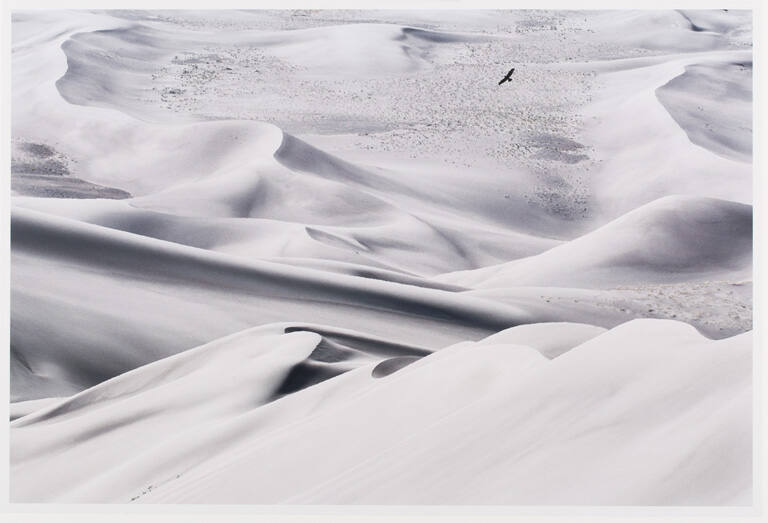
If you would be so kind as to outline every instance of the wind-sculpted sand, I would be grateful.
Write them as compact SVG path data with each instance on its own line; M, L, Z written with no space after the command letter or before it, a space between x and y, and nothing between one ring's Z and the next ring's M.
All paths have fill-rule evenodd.
M752 13L741 11L349 11L41 11L13 13L11 188L10 492L12 502L311 504L738 505L752 504ZM514 66L509 83L497 83Z

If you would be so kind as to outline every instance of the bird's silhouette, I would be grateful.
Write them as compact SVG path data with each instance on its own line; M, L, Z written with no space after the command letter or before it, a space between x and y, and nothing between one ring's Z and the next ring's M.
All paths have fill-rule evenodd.
M512 68L507 74L499 83L498 85L502 85L504 83L508 81L511 81L511 77L515 70L515 68Z

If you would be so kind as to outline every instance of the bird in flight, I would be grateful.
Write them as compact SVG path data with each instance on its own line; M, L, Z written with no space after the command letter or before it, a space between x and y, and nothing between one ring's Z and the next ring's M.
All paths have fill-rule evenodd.
M499 83L498 85L502 85L504 83L508 81L511 81L511 77L515 70L515 68L512 68L507 74Z

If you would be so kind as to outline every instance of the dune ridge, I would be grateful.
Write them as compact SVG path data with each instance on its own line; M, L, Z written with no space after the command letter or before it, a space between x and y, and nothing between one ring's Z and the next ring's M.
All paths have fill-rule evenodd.
M61 381L90 385L162 356L184 350L234 328L286 319L326 320L344 328L363 324L379 335L392 332L389 328L376 328L374 324L400 325L396 335L401 341L438 343L462 335L477 336L530 320L523 310L488 301L463 297L454 292L261 261L251 261L16 208L12 215L14 303L12 345L32 369ZM424 338L419 325L442 326L431 336ZM47 348L46 333L58 332L58 346ZM96 328L83 331L77 326L90 316ZM144 304L136 310L125 310L124 301ZM14 385L28 390L20 374ZM152 316L149 311L163 311L161 316ZM193 326L189 318L200 318ZM142 329L149 322L154 329ZM125 343L133 348L126 353ZM116 294L103 292L113 288ZM44 309L47 315L35 314Z
M597 288L619 284L646 283L664 283L716 278L735 281L748 279L751 272L752 246L752 206L721 200L681 196L668 196L641 207L584 236L536 256L507 263L500 266L439 276L438 280L465 286L489 287L549 285L553 286ZM568 271L563 270L564 260L568 260Z
M748 334L717 342L707 340L683 323L658 320L638 320L599 334L549 361L533 349L496 336L477 343L461 343L427 356L387 376L371 377L373 363L254 409L260 391L238 385L266 372L285 372L286 359L306 356L317 344L317 334L302 332L279 334L282 328L270 326L253 329L151 364L12 422L13 466L19 477L36 480L15 482L12 499L32 501L54 494L55 499L154 502L199 502L378 503L403 502L519 503L642 504L657 498L677 505L715 499L722 504L743 504L749 500L749 484L731 481L751 466L750 431L736 414L749 409L750 339ZM681 473L669 478L666 468L682 458L657 441L672 438L677 449L704 440L709 451L695 456ZM438 440L487 442L466 447L452 465L475 475L471 488L457 475L444 473L445 452L456 447L433 445ZM115 443L130 436L153 442L128 461L118 453L97 460L92 457L97 448L128 448ZM75 464L63 478L50 476L42 483L32 470L58 461ZM716 463L724 473L709 477L706 489L690 490L691 480ZM709 416L700 433L685 429L692 420L720 409L732 413L724 418ZM215 378L218 368L235 357L239 374ZM120 401L123 422L116 426L110 413ZM56 443L64 432L76 443L64 450ZM409 496L396 487L403 481L420 487ZM263 470L283 470L282 474L252 475L256 463ZM206 385L192 387L201 401L190 401L188 381ZM647 380L661 381L652 395L647 395ZM269 389L277 380L260 378L260 390ZM162 428L183 421L184 430L167 431ZM563 466L563 458L592 466ZM302 465L308 458L317 464L309 473ZM310 436L313 446L292 445ZM181 400L182 405L170 410L162 405ZM214 454L196 452L199 448L221 449ZM593 489L611 477L610 488ZM529 473L543 468L551 472L546 476ZM356 444L329 445L340 438ZM291 454L274 451L288 444ZM138 414L151 406L156 415ZM664 373L656 370L663 361Z

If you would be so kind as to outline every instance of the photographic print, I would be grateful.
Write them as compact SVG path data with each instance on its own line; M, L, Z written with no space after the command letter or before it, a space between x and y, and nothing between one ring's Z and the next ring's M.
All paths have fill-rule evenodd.
M752 175L752 12L748 10L560 10L489 9L19 10L11 12L10 175L11 207L9 487L11 503L258 505L751 506L753 501Z

